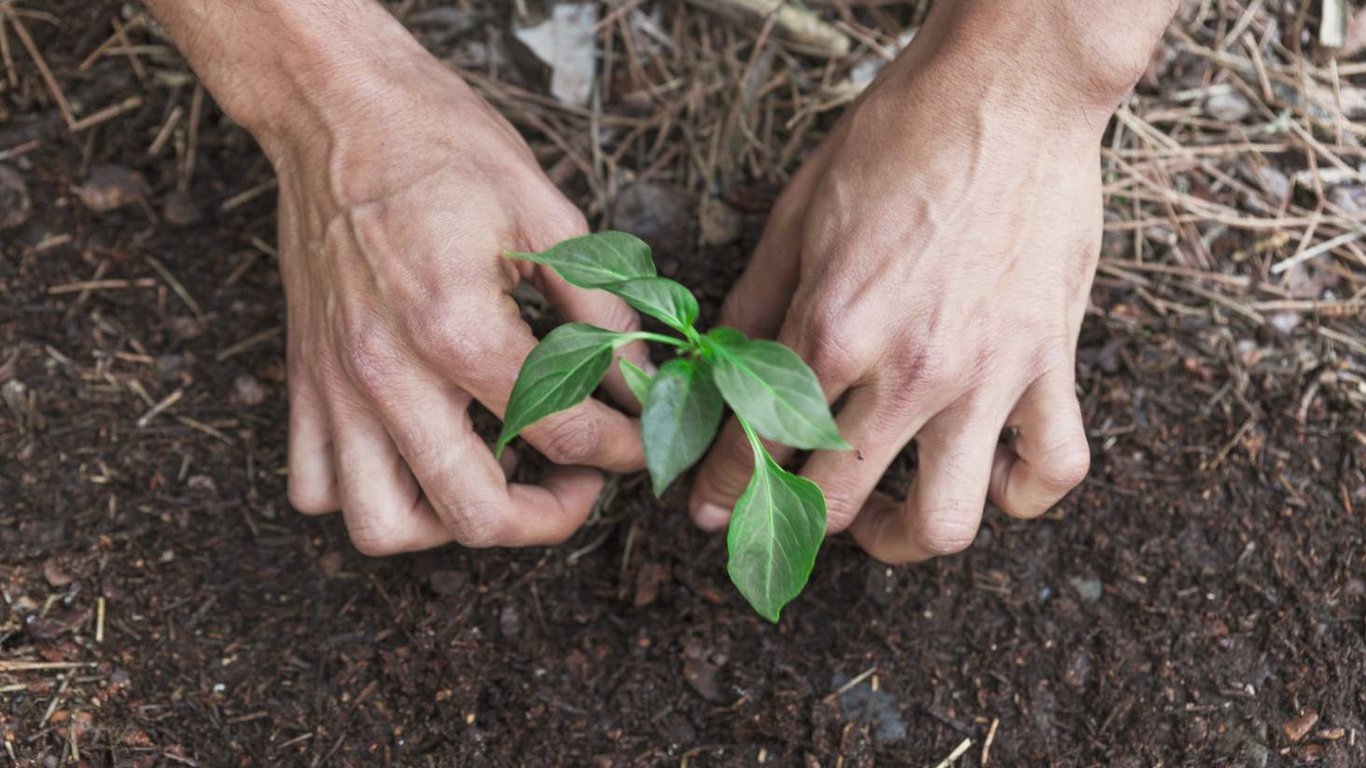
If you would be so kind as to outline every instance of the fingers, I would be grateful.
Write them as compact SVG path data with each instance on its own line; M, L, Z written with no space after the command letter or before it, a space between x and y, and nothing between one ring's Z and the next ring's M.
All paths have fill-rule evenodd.
M348 532L354 545L364 554L381 556L436 547L451 541L452 537L421 494L418 485L380 421L354 398L343 395L332 403L331 415L335 426L336 465L341 504Z
M506 298L503 311L484 321L486 326L471 333L471 328L447 329L441 339L428 346L431 364L441 376L458 383L501 419L505 414L509 395L523 362L537 341L518 314L515 303ZM592 397L572 408L550 415L524 430L521 436L554 463L562 465L586 465L619 472L633 471L645 466L637 422Z
M536 272L536 286L567 320L586 323L613 331L628 332L640 330L640 319L636 312L622 300L604 291L580 289L569 284L548 268L540 268ZM615 402L637 413L639 406L626 384L618 366L612 365L602 385ZM637 365L648 370L653 369L645 342L636 341L617 350L618 357L625 357Z
M1000 431L999 421L963 409L940 412L919 435L919 469L904 503L896 504L879 495L872 500L849 529L856 540L873 558L892 564L918 561L958 552L970 545L975 538L985 504L994 454Z
M334 512L340 508L340 498L337 486L330 426L327 411L310 376L296 368L288 376L290 400L288 439L288 497L292 506L302 513L312 515Z
M577 531L591 512L603 488L604 480L601 472L583 467L567 467L550 472L542 480L539 486L517 484L510 486L509 528L502 543L505 546L526 546L559 544Z
M544 480L544 487L509 485L502 467L474 430L467 409L470 397L434 374L418 373L394 383L392 395L397 407L386 407L383 416L400 453L415 476L431 509L452 539L467 547L522 546L559 543L573 533L589 514L603 483L599 472L575 468L554 473Z
M1058 369L1035 382L1022 397L1007 424L1018 429L1012 450L1004 448L998 451L992 474L990 491L992 501L1010 515L1023 518L1034 518L1046 512L1084 479L1090 467L1090 455L1071 367Z
M915 412L899 417L891 412L875 383L854 389L837 416L836 421L841 434L852 447L850 451L820 451L813 454L801 473L823 489L827 506L827 530L832 533L846 529L861 511L889 466L912 436L922 427L929 414Z

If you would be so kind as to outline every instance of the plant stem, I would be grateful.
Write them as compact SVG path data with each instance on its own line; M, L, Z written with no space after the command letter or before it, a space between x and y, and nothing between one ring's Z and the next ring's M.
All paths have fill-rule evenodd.
M761 459L768 454L754 429L743 418L736 414L735 418L742 428L749 442L754 453L756 472Z
M618 344L623 344L638 340L653 341L674 346L684 349L691 349L692 347L689 343L681 339L656 333L640 331L622 335Z

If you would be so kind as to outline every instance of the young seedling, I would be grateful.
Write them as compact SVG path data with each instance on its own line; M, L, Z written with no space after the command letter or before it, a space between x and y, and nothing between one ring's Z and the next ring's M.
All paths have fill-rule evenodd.
M750 339L734 329L720 327L703 334L694 326L699 313L697 299L680 283L657 276L648 244L627 233L608 231L567 240L542 253L508 253L509 257L545 264L574 286L608 291L677 332L678 336L644 332L620 333L576 322L552 330L529 354L514 385L495 449L499 453L521 430L552 413L572 407L591 395L608 371L616 349L635 340L671 345L678 353L653 376L623 358L619 364L627 384L642 405L641 429L645 458L656 497L703 455L715 437L726 405L731 407L754 453L753 475L733 510L727 541L729 577L757 612L776 623L782 608L802 591L810 574L826 528L826 504L819 486L782 468L769 455L760 438L802 449L849 449L839 434L816 376L791 349L772 341Z

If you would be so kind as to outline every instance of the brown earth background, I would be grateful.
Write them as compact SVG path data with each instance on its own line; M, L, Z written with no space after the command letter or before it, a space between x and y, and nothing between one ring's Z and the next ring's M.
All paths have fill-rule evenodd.
M990 510L976 544L964 555L897 570L870 561L842 536L827 543L807 592L772 627L751 612L726 580L724 540L691 527L680 488L655 503L642 476L617 478L591 522L563 547L523 551L443 551L372 561L351 549L339 520L296 516L286 502L283 304L275 265L272 170L247 135L224 118L140 7L116 2L0 1L0 223L0 337L0 766L936 766L1211 766L1366 765L1366 387L1364 183L1366 19L1349 4L1275 0L1187 2L1105 139L1106 242L1077 366L1095 465L1087 482L1045 519L1024 524ZM522 130L557 183L583 205L594 225L633 229L659 245L660 271L698 289L708 318L745 260L777 191L857 90L849 80L924 18L926 2L811 0L807 7L850 47L840 54L792 38L777 21L717 15L718 0L614 2L601 10L597 107L562 107L506 37L516 14L502 3L404 1L390 6L430 49L460 71ZM909 454L885 480L896 491L915 469ZM1340 41L1326 27L1337 9L1350 21ZM527 314L542 331L554 322L532 301Z

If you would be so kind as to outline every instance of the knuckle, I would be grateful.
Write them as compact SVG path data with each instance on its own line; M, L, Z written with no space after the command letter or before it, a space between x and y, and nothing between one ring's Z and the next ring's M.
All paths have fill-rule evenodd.
M409 332L422 354L440 356L453 363L472 363L487 359L492 351L490 341L486 334L470 333L467 328L471 317L468 307L454 301L435 301L426 307L415 312Z
M546 432L544 438L538 447L547 459L557 464L568 465L588 463L598 455L603 441L602 427L597 420L579 415L567 414Z
M288 482L287 495L288 500L292 507L302 514L312 516L326 514L336 510L336 503L329 489L321 489L311 484L291 478Z
M818 312L813 318L807 336L808 362L822 382L837 382L846 383L858 378L863 371L865 354L862 354L860 336L836 310L828 309Z
M930 555L936 557L956 554L968 548L976 538L978 527L978 512L964 504L960 504L926 511L916 534L917 544Z
M919 352L912 357L911 379L919 383L922 389L935 391L947 388L959 389L964 382L961 373L961 353L950 348L948 340L936 335L921 344Z
M341 363L348 376L363 393L372 396L384 392L390 382L396 356L393 348L382 333L372 329L350 329L344 333L339 343Z
M825 495L827 507L827 528L832 531L841 531L849 526L862 508L864 499L857 497L854 489L833 483L826 483L823 490Z
M503 508L496 504L485 502L464 501L448 505L445 510L439 510L448 530L457 543L468 548L487 548L497 546L502 541L504 512Z
M1081 484L1090 470L1091 457L1088 444L1081 438L1045 451L1041 469L1041 475L1044 482L1052 490L1065 492Z
M1039 345L1025 370L1026 375L1032 380L1037 380L1058 371L1074 371L1074 345L1070 337L1064 333L1054 333L1050 334L1040 333L1039 338Z
M408 547L407 538L397 526L378 524L371 515L357 515L357 522L348 522L348 530L352 543L359 552L369 557L384 557L399 554L406 551Z
M931 339L923 343L903 345L904 353L892 356L884 373L886 377L885 395L889 401L888 416L918 409L922 409L931 404L942 404L955 398L966 390L956 359L939 340Z

